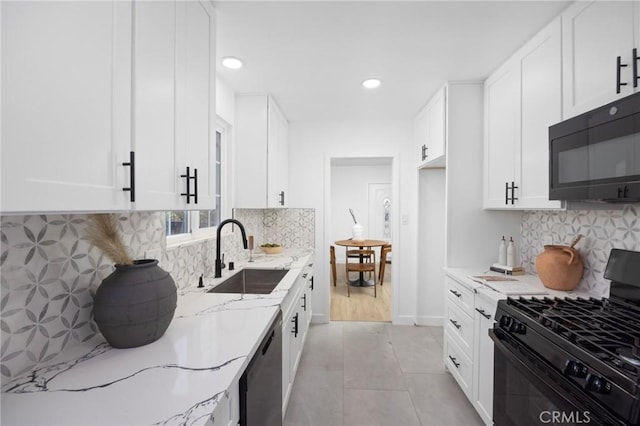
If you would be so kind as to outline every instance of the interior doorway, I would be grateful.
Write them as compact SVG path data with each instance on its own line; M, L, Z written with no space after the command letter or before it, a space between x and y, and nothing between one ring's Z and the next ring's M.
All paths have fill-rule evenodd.
M355 218L364 228L364 237L370 239L384 240L392 243L393 216L393 159L389 157L381 158L332 158L330 168L330 196L328 212L330 214L328 235L330 245L336 241L351 238ZM379 269L380 249L376 249L376 272L375 277L377 298L372 288L362 287L350 287L350 296L347 296L347 279L345 267L346 252L344 247L335 246L337 279L335 286L331 285L330 309L330 321L392 321L392 304L393 286L391 265L386 263L383 285L380 285Z

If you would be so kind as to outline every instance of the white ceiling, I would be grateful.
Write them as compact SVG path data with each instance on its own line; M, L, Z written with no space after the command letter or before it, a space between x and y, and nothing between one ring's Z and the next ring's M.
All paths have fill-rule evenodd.
M411 119L441 85L449 80L483 80L519 47L568 5L566 1L288 1L274 2L216 1L218 29L217 45L218 75L237 93L268 93L274 96L289 121ZM235 56L244 60L245 67L235 71L224 69L220 64L220 57ZM361 82L368 77L379 77L383 82L380 88L372 91L362 88Z

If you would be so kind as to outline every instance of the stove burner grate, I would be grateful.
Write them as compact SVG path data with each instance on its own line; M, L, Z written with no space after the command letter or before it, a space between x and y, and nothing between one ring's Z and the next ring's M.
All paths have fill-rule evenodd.
M517 310L555 335L577 346L596 357L604 363L622 372L626 376L632 376L635 381L640 380L640 307L626 302L608 299L561 299L557 298L529 299L509 299L507 303L513 305Z

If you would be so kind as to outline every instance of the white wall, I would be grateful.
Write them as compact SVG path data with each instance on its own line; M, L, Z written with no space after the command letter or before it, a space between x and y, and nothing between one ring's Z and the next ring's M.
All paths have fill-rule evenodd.
M369 204L368 199L369 183L392 183L392 174L391 159L388 164L368 165L331 165L331 211L329 232L331 241L350 238L352 234L353 219L349 213L349 208L353 209L359 224L363 225L365 238L376 238L380 236L372 236L368 219ZM344 258L345 247L336 246L336 256L339 262Z
M392 167L394 198L393 212L397 212L392 230L394 250L393 282L399 284L393 288L398 293L392 302L392 316L395 323L414 324L416 315L416 244L417 182L415 168L417 160L413 154L412 120L392 121L338 122L321 122L291 123L289 137L289 173L291 206L316 208L316 267L314 272L318 285L318 294L314 299L314 321L329 321L329 245L333 242L326 232L325 208L331 206L329 177L331 172L330 157L392 157L394 161Z
M444 314L444 292L445 240L446 236L444 223L446 211L445 196L445 169L421 169L418 174L419 184L419 223L417 281L417 296L418 304L417 323L421 325L442 325L442 318Z
M216 115L223 119L227 123L231 125L235 124L235 94L231 88L228 85L218 78L216 78Z

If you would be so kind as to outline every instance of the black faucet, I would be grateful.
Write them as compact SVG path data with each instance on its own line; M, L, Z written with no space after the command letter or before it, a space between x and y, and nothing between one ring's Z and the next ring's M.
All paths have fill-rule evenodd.
M220 254L221 248L220 246L221 242L221 228L228 223L234 223L238 225L240 229L243 241L244 249L248 248L246 233L244 227L241 222L235 219L226 219L219 224L217 228L216 247L215 273L214 278L218 278L221 277L222 268L221 253Z

